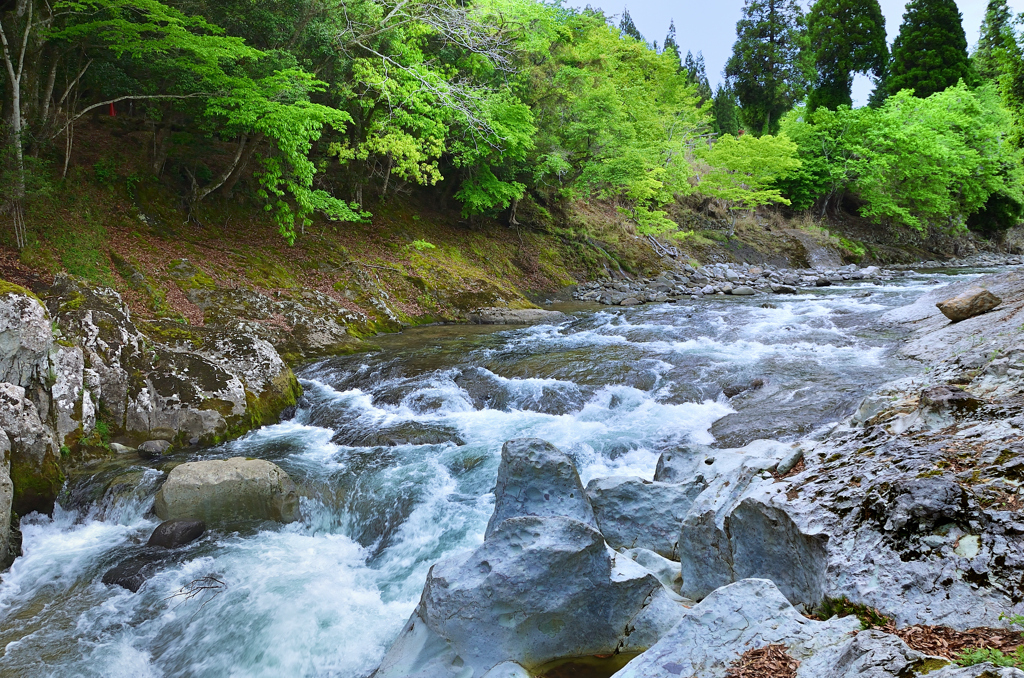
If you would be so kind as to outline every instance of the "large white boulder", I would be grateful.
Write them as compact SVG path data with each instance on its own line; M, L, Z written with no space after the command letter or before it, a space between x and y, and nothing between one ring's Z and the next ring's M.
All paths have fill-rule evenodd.
M211 525L251 520L269 520L287 523L299 519L299 500L295 484L284 470L269 461L238 457L225 460L212 460L186 463L175 467L157 493L153 510L161 520L188 519L201 520Z

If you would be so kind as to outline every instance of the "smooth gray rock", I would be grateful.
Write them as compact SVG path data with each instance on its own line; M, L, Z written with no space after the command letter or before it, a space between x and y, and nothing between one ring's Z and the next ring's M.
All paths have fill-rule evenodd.
M850 634L861 627L855 618L835 619L824 622L813 621L799 614L770 580L748 579L721 588L687 611L677 625L648 650L628 663L614 678L723 678L730 664L745 651L772 644L785 644L792 656L802 662L797 675L801 678L822 678L824 671L839 655L850 641Z
M401 676L480 676L503 662L513 661L530 670L558 658L641 650L652 645L678 621L684 610L668 593L654 575L627 558L619 557L608 549L600 533L591 526L569 518L528 516L505 519L476 551L439 562L431 569L416 613L385 658L375 678L397 678ZM465 673L453 673L452 666L465 667Z
M755 290L748 286L737 286L732 289L730 293L735 296L747 296L755 294Z
M215 460L185 463L175 467L157 493L153 510L161 520L188 519L201 520L208 524L219 524L242 520L269 520L288 523L299 519L299 502L296 486L285 471L269 461L237 457L224 460Z
M155 459L159 457L168 451L172 446L170 442L165 440L152 440L142 443L138 448L139 455L145 458Z
M499 308L483 308L468 314L469 321L474 324L495 325L522 325L544 323L559 322L565 318L564 313L539 309L511 309L497 307Z
M503 446L495 490L495 508L486 528L485 538L489 537L505 519L522 516L564 516L575 519L597 528L593 510L575 467L570 458L548 442L534 438L508 440Z
M666 558L678 560L678 541L681 524L695 499L708 485L701 479L681 484L646 481L635 477L609 477L594 479L588 485L586 491L594 511L598 526L609 545L616 549L648 549Z
M527 671L520 665L514 662L503 662L487 672L482 678L533 678L532 674Z
M634 561L656 576L666 589L678 594L681 582L679 563L647 549L639 548L623 550L620 554Z
M199 538L205 533L206 527L202 520L178 519L163 522L157 526L147 542L147 546L156 546L164 548L176 548L192 542Z

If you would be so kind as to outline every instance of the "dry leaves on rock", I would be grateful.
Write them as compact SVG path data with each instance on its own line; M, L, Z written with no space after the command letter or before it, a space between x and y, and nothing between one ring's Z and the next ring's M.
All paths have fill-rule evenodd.
M727 678L795 678L797 669L800 663L788 654L788 650L785 645L773 644L762 648L749 650L731 665L726 674Z
M926 654L954 660L964 650L981 648L998 650L1008 653L1013 651L1024 642L1022 633L1005 629L985 628L977 628L964 631L957 631L947 627L918 625L897 629L892 622L879 629L897 636L913 649Z

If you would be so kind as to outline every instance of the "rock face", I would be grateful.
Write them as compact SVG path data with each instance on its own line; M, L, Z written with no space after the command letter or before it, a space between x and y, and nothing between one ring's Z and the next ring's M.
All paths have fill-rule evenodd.
M591 480L586 489L600 529L609 545L616 549L647 549L667 558L679 560L678 544L680 525L697 497L707 486L702 478L693 482L677 484L645 481L635 477L610 477Z
M192 542L201 537L205 533L206 527L202 520L177 519L163 522L155 529L147 542L147 546L155 546L165 548L176 548Z
M185 463L174 468L156 495L154 513L163 520L199 519L209 524L219 524L250 520L269 520L287 523L299 519L299 503L297 489L288 475L279 466L264 460L252 460L238 457L229 459Z
M10 542L12 518L12 506L14 494L14 490L10 475L10 455L11 447L9 439L4 431L0 429L0 569L6 568L16 554L12 553L13 549Z
M559 322L565 318L564 314L560 312L537 309L510 309L497 307L495 308L483 308L468 314L469 321L474 324L495 325L518 325Z
M948 318L955 323L993 310L1003 301L988 290L972 290L949 299L936 303L937 308Z
M566 456L542 440L511 440L503 447L495 509L482 546L474 551L439 562L430 570L419 606L375 674L375 678L478 678L485 675L519 676L557 658L642 650L654 644L679 618L683 611L655 576L629 558L610 551L597 527L575 469Z
M51 427L44 425L36 405L26 395L26 391L23 387L8 383L0 383L0 429L5 432L10 443L10 477L13 483L13 510L21 515L36 511L48 513L52 511L54 499L62 483L59 462L60 449L55 433Z
M523 516L565 516L597 528L593 511L577 471L570 458L545 440L527 438L511 440L504 444L495 489L495 508L488 524L485 537L489 537L503 520Z
M49 357L53 341L49 318L44 307L35 299L22 291L2 291L0 295L0 381L27 388L34 383L41 383L49 370Z

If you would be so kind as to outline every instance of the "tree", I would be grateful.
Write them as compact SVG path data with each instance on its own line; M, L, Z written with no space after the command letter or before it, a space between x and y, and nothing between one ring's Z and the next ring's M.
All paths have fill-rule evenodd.
M852 106L851 93L854 73L872 73L877 79L882 77L888 56L884 18L877 0L816 0L808 15L808 38L813 50L817 79L808 101L810 112L822 106L835 110L840 105Z
M712 110L714 131L720 135L737 135L740 129L738 111L733 91L725 86L719 85L713 98Z
M891 72L887 84L888 94L894 94L905 89L913 90L916 96L924 98L953 86L962 79L970 85L974 81L967 52L967 43L960 13L954 0L911 0L907 5L900 31L893 44Z
M978 76L984 80L995 80L1005 72L1001 56L1004 50L1016 51L1017 46L1013 31L1013 16L1005 0L989 0L985 16L981 25L978 45L972 57L972 64Z
M644 38L633 21L629 13L628 9L624 9L623 15L620 24L620 31L623 36L630 37L644 43Z
M712 98L712 92L706 71L705 61L702 52L698 52L696 58L688 51L684 62L683 67L687 74L689 82L696 85L698 95L702 104Z
M737 40L725 69L742 107L744 120L754 134L768 134L777 130L781 116L805 96L811 71L806 48L806 35L804 15L797 0L745 0L742 19L737 24Z
M763 135L760 139L747 134L739 137L727 135L716 141L704 158L713 169L700 179L699 190L702 194L724 200L733 216L729 236L733 235L737 210L753 210L760 206L774 203L787 205L791 202L781 194L775 183L800 168L801 162L797 157L797 145L784 136Z
M670 25L664 43L662 51L664 53L674 54L677 60L681 63L681 57L678 45L676 41L676 29L674 25L674 20L670 20Z

